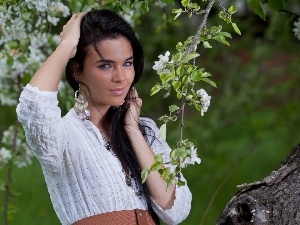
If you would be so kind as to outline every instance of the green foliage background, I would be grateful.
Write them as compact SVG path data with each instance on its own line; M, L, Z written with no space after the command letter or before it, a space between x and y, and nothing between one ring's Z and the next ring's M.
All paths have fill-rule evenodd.
M299 115L300 107L300 93L298 89L300 78L300 42L292 35L292 20L288 20L288 13L273 13L263 21L253 14L250 10L246 9L244 13L234 18L242 32L242 36L234 35L230 47L217 43L213 43L213 48L208 50L199 49L201 55L196 63L204 67L213 74L213 78L218 86L217 90L208 86L204 87L212 97L210 108L203 118L196 110L187 110L184 135L194 142L198 150L202 163L185 170L184 175L193 194L192 210L189 217L181 224L214 224L227 203L236 192L238 184L252 182L260 179L279 167L280 163L300 140L299 135L300 119ZM146 61L146 70L143 78L137 88L143 100L143 114L157 120L158 117L167 112L167 106L171 104L172 98L162 99L162 94L158 94L153 97L149 97L150 89L159 78L151 68L158 55L174 49L177 42L194 34L195 27L200 22L196 19L181 23L175 22L160 10L153 8L149 13L141 17L140 23L136 28L145 49ZM54 212L48 195L40 165L35 159L33 165L23 169L13 171L14 185L14 191L22 195L11 199L19 209L10 222L11 225L54 225L59 223ZM15 119L15 108L3 107L0 111L0 131L6 129ZM170 145L178 139L179 124L172 124L167 131ZM214 23L216 14L210 22ZM0 195L2 201L2 191Z

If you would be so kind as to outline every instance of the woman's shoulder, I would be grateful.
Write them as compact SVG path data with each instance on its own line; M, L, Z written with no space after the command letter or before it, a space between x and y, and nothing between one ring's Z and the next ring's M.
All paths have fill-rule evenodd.
M139 122L144 124L152 128L158 127L157 126L153 119L152 119L148 117L141 116L139 119Z

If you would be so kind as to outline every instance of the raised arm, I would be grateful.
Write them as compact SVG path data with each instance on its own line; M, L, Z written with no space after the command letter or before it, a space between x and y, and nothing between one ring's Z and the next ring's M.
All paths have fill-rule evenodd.
M138 96L137 92L135 91L136 100L131 100L130 107L127 113L125 123L125 128L141 169L149 169L154 162L154 157L155 155L147 143L142 134L138 126L138 120L142 103L142 100ZM170 185L167 190L167 184L156 170L155 171L150 173L146 181L147 186L149 190L151 196L159 205L163 210L169 209L173 206L175 198L175 185Z
M38 87L42 91L56 91L63 72L64 71L69 59L75 56L80 35L80 24L82 19L86 13L82 13L78 14L73 14L67 24L63 26L63 30L60 34L61 42L56 49L48 58L37 71L30 81L30 85L34 87Z

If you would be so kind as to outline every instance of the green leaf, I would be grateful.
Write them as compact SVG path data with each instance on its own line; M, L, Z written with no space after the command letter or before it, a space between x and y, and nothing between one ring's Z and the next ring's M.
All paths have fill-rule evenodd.
M163 153L159 153L157 154L156 154L154 158L155 160L155 162L163 163Z
M150 96L152 96L157 93L161 90L161 87L159 83L156 83L158 84L154 84L156 85L152 87L150 92Z
M200 8L197 3L189 3L187 7L187 8L191 9L196 10L196 11L200 9Z
M157 120L162 121L165 123L166 123L171 119L167 116L165 115L163 116L162 116Z
M195 107L197 111L201 111L202 107L199 105L195 105Z
M190 101L193 97L193 95L189 95L184 98L188 101Z
M165 180L169 177L170 173L170 168L168 167L169 168L165 168L162 174L163 179Z
M143 184L146 180L148 176L150 171L148 169L144 169L141 173L142 182Z
M149 10L149 5L147 4L150 4L146 1L143 1L142 3L141 1L140 8L142 12L143 13L147 13Z
M176 62L180 61L182 58L182 53L180 52L178 53L176 53L173 58L173 61ZM178 43L178 45L179 45L179 44Z
M172 84L175 90L178 90L179 89L181 85L181 81L173 81Z
M186 84L188 80L188 76L186 74L184 77L183 75L182 82L184 84Z
M224 20L226 19L226 14L222 11L220 11L218 15L219 17L220 18Z
M219 26L215 26L211 27L210 32L213 33L218 33L222 30L222 26L220 24Z
M187 153L186 149L184 148L178 148L174 150L174 156L177 157L185 157Z
M163 163L159 162L155 162L155 163L151 165L150 171L155 171L162 168L163 167Z
M159 131L160 129L160 138L165 141L166 141L166 123L165 123L160 127Z
M175 75L171 73L167 74L160 74L160 79L165 82L168 82L174 78L175 78Z
M234 14L237 10L237 7L235 6L230 6L228 10L229 15L230 14Z
M210 42L204 41L203 42L203 47L206 48L212 48L212 46L208 43Z
M177 75L182 76L184 73L184 67L183 66L179 66L176 70Z
M170 117L170 120L174 122L175 121L177 121L177 117L178 118L175 114L174 116Z
M182 0L181 3L183 7L187 7L190 2L190 0Z
M202 74L202 78L203 78L207 77L212 76L209 72L203 72Z
M259 0L247 0L247 1L254 13L260 17L261 19L265 20L265 12L261 1Z
M203 78L202 80L207 83L216 88L217 88L216 83L211 80L207 78Z
M175 18L174 16L174 20L175 20L181 15L182 11L181 7L180 9L174 9L173 8L172 13L176 13Z
M179 107L175 105L171 105L170 107L169 105L169 112L171 113L180 109Z
M202 78L202 71L200 70L196 70L194 71L193 71L191 75L191 79L194 81L200 81Z
M215 35L214 39L220 42L221 43L225 44L226 45L230 46L229 42L227 41L226 41L225 37L219 34L218 34L216 35Z
M190 60L195 58L199 56L199 53L195 52L193 52L185 56L184 57L182 60L184 62L188 62Z
M232 26L234 30L237 34L241 35L241 32L238 27L235 23L232 23Z
M219 34L225 37L232 38L232 35L230 33L226 32L219 32Z
M178 180L178 184L177 182L178 186L185 186L186 184L184 181L180 180Z
M180 92L177 93L177 98L180 99L182 98L182 93Z
M271 10L278 11L282 9L283 9L283 2L280 0L268 0L268 5Z

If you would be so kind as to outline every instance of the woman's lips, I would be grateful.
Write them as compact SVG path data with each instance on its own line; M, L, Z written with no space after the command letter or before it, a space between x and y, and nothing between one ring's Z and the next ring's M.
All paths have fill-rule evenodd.
M114 95L118 96L123 95L123 94L125 90L125 88L114 88L116 89L112 89L111 91L113 94Z

